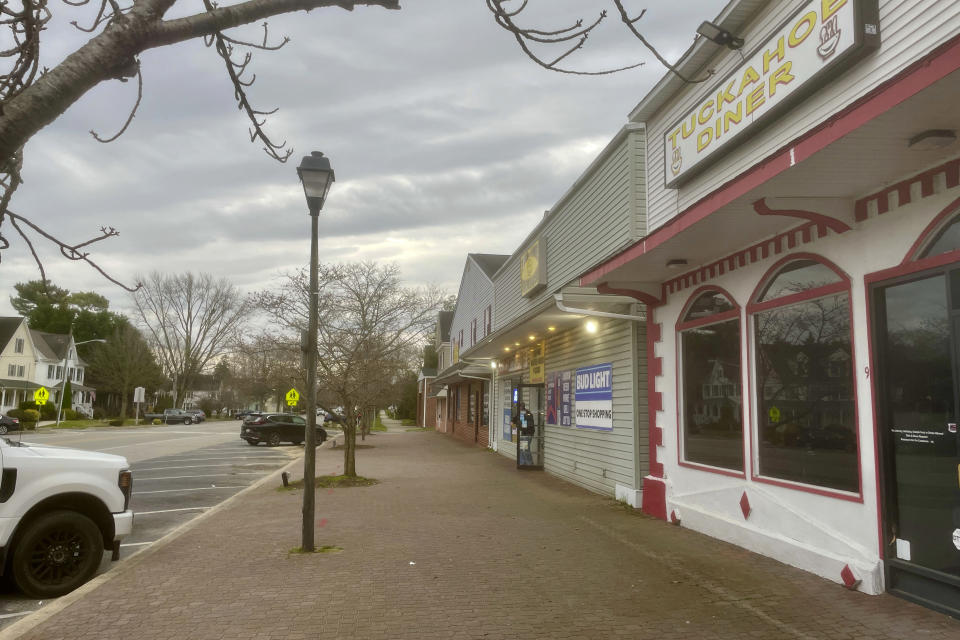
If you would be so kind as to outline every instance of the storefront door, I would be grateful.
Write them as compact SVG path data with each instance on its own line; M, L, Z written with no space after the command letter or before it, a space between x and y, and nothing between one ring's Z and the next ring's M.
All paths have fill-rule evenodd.
M515 386L513 409L511 415L515 417L518 424L517 453L517 468L522 469L543 469L544 420L545 416L544 391L544 385L519 384ZM526 428L521 424L521 420L531 422ZM521 404L524 409L521 413ZM528 435L524 435L525 430Z
M884 516L883 527L887 588L890 592L960 617L960 437L957 426L960 413L960 267L936 273L926 273L903 280L877 284L872 291L873 315L876 323L875 352L877 358L878 426L882 456L881 466L884 485Z

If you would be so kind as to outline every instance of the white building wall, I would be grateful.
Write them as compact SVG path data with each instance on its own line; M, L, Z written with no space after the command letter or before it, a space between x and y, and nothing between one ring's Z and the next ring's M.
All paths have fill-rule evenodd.
M781 148L789 141L810 130L956 35L960 29L960 3L955 0L886 0L880 2L881 45L879 50L852 65L844 73L816 91L814 99L802 100L764 130L747 134L749 141L730 151L718 152L723 158L678 189L665 189L664 158L664 134L705 97L716 93L717 84L742 63L741 53L718 48L719 54L708 65L716 70L715 81L692 85L690 89L675 97L647 121L647 196L649 233L655 231L718 187ZM745 40L743 51L747 57L807 0L772 1L741 35Z
M747 461L747 480L679 466L677 367L678 351L676 325L680 313L696 287L670 295L665 305L655 310L655 321L663 325L662 340L656 347L656 355L663 357L663 376L657 379L657 390L663 394L663 410L657 413L657 424L663 428L663 446L658 448L658 458L665 466L668 514L673 510L684 525L837 581L846 563L863 582L861 589L871 594L883 591L883 575L879 549L877 475L868 329L868 310L864 276L899 264L927 224L960 194L960 187L941 191L937 194L860 223L849 233L829 236L797 248L796 252L815 253L833 262L850 276L851 286L854 368L858 417L859 454L862 501L846 500L750 480L750 457ZM730 293L741 308L741 334L742 388L754 390L751 378L754 367L748 356L754 349L747 347L751 329L745 309L758 283L775 262L790 254L785 252L748 265L704 284L720 286ZM755 438L757 434L754 395L743 393L748 422L744 433L757 469ZM744 520L738 501L746 490L753 512Z

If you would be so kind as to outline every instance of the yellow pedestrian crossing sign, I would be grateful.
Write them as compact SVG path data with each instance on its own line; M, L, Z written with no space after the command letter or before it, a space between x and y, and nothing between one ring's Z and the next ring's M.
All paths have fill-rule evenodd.
M45 387L40 387L35 391L34 396L34 400L37 405L44 405L49 398L49 392Z
M298 404L300 398L300 394L295 388L291 388L286 395L286 401L289 406L294 406Z

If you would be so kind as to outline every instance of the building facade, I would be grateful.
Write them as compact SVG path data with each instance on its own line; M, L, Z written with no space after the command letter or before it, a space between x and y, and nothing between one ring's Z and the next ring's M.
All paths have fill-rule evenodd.
M955 297L960 288L960 148L957 143L960 118L953 104L960 95L960 3L930 0L907 3L870 0L731 2L714 22L746 43L738 52L699 38L677 67L690 78L715 70L710 81L690 85L668 75L644 98L629 117L647 130L647 237L584 273L580 284L629 293L647 305L650 471L643 483L643 508L648 512L789 563L869 594L886 590L956 615L960 614L960 443L957 430L960 348Z

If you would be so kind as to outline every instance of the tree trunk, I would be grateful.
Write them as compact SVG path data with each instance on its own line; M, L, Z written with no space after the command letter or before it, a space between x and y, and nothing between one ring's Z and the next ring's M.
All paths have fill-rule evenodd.
M124 420L127 416L128 400L128 396L125 390L121 395L121 401L120 418Z
M344 426L344 468L343 475L350 477L356 477L355 451L356 449L356 426Z

